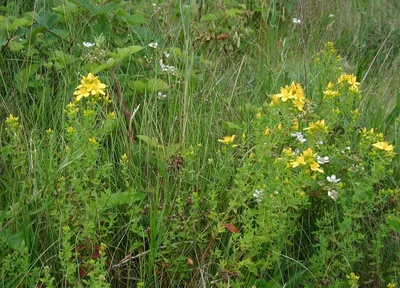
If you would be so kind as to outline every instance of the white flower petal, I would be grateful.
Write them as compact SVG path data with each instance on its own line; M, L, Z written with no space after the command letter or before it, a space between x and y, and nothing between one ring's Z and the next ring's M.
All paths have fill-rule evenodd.
M83 42L83 44L84 46L89 48L94 46L95 44L96 43L87 42Z

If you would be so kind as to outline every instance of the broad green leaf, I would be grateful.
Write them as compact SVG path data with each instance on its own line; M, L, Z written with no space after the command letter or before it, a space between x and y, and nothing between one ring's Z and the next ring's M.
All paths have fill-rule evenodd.
M62 15L64 15L68 13L75 14L77 11L77 5L73 3L69 2L71 1L66 1L64 0L62 5L59 5L53 8L53 11L58 13Z
M102 64L94 68L91 68L92 72L92 73L97 74L102 71L112 68L118 65L120 63L119 59L117 62L114 58L109 58L105 64Z
M233 130L241 130L242 128L238 125L232 122L224 122L223 125L226 129Z
M47 11L42 11L37 14L34 17L38 24L38 25L50 28L55 25L58 21L60 17L58 14L53 14Z
M97 11L96 7L93 3L92 5L92 1L84 0L70 0L70 2L71 2L82 8L83 8L88 11L91 15L95 15Z
M119 17L121 21L122 21L132 26L140 25L142 24L146 24L147 22L146 18L143 15L139 14L134 14L132 15L124 15Z
M115 1L111 1L104 5L100 5L96 10L96 15L103 14L105 14L109 12L113 12L119 8L123 8L127 3L114 0Z
M170 89L167 83L161 79L153 78L147 81L146 87L149 92L167 91Z
M210 13L209 13L207 14L206 14L202 16L200 21L203 22L208 22L212 21L216 19L216 16L214 14Z
M237 15L237 14L241 14L245 12L243 10L235 9L228 9L230 10L226 10L225 13L228 17L233 17Z
M182 52L180 48L174 47L170 47L169 50L171 53L172 54L181 58L183 58L184 57Z
M139 93L144 93L146 89L146 85L143 81L137 80L138 81L133 81L128 83L128 86L132 89Z
M118 48L117 51L118 52L112 52L108 54L113 58L120 60L121 60L130 56L131 55L136 53L143 49L144 47L137 45L134 45L130 46L122 48Z
M14 31L19 28L22 27L28 27L32 24L32 20L25 18L17 18L19 19L15 19L8 27L9 30Z

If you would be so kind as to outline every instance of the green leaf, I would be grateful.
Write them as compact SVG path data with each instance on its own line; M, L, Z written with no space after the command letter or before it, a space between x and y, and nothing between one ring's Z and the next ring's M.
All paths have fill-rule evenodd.
M21 93L25 93L30 83L31 79L33 76L41 66L41 64L32 64L26 68L21 70L17 73L15 77L16 83L16 87Z
M147 22L146 18L143 15L139 14L135 14L131 15L124 15L119 17L120 20L132 26L140 25L142 24L146 24Z
M25 18L17 18L19 19L15 19L8 27L9 30L14 31L21 27L28 27L32 24L32 20Z
M224 122L223 124L224 128L226 128L228 130L243 130L241 129L243 128L238 125L232 122Z
M178 57L182 58L184 57L182 52L180 48L174 47L170 47L169 50L171 53L172 54Z
M109 55L113 58L120 60L122 60L125 58L129 57L129 56L138 52L144 48L144 47L137 45L134 45L130 46L122 48L118 48L116 53L114 52L109 53Z
M138 80L137 81L133 81L128 83L128 86L132 89L139 93L145 93L146 88L146 84L142 81Z
M93 67L89 70L92 70L92 73L97 74L102 71L112 68L118 65L120 63L119 59L117 62L114 58L109 58L105 64L102 64L96 67L96 68Z
M162 148L163 146L159 144L158 143L157 139L155 138L144 135L137 135L137 138L147 144L151 147L156 148Z
M163 91L167 91L170 89L168 84L164 81L160 79L154 78L147 80L147 82L146 87L148 91L153 93L156 92Z
M34 17L37 22L39 26L43 26L49 28L50 28L55 25L58 21L60 17L58 14L53 14L47 11L42 11L37 14Z
M20 42L19 41L14 39L14 40L10 42L9 47L11 51L16 52L17 52L24 48L24 45Z
M123 9L124 5L125 7L127 3L126 2L114 1L116 0L112 1L111 1L104 5L99 6L96 10L97 10L95 14L97 15L101 14L105 14L109 12L113 12L119 8Z
M82 0L71 0L69 1L84 9L88 11L91 15L95 15L97 11L96 5L92 4L92 1Z
M386 219L388 227L394 231L395 232L400 232L400 218L393 215L388 215Z

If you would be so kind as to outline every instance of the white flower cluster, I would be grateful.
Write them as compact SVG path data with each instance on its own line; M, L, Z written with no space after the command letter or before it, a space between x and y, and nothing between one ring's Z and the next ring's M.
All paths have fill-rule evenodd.
M297 140L302 143L306 142L306 137L305 139L303 134L302 136L302 132L294 132L296 133L291 133L291 136L296 137Z
M292 20L294 24L301 24L301 20L297 18L293 18L293 20Z
M175 73L178 71L176 67L164 64L163 61L163 59L161 59L160 58L159 63L163 72L166 72L174 74Z

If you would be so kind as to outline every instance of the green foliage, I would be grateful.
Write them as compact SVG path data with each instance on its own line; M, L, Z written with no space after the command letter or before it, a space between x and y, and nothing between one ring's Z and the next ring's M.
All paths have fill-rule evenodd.
M307 1L161 1L154 3L143 1L57 0L48 1L0 1L0 117L0 223L0 282L5 287L346 287L395 287L399 286L400 254L400 204L398 140L399 104L398 75L400 27L394 11L399 8L396 0L356 1L351 3Z

